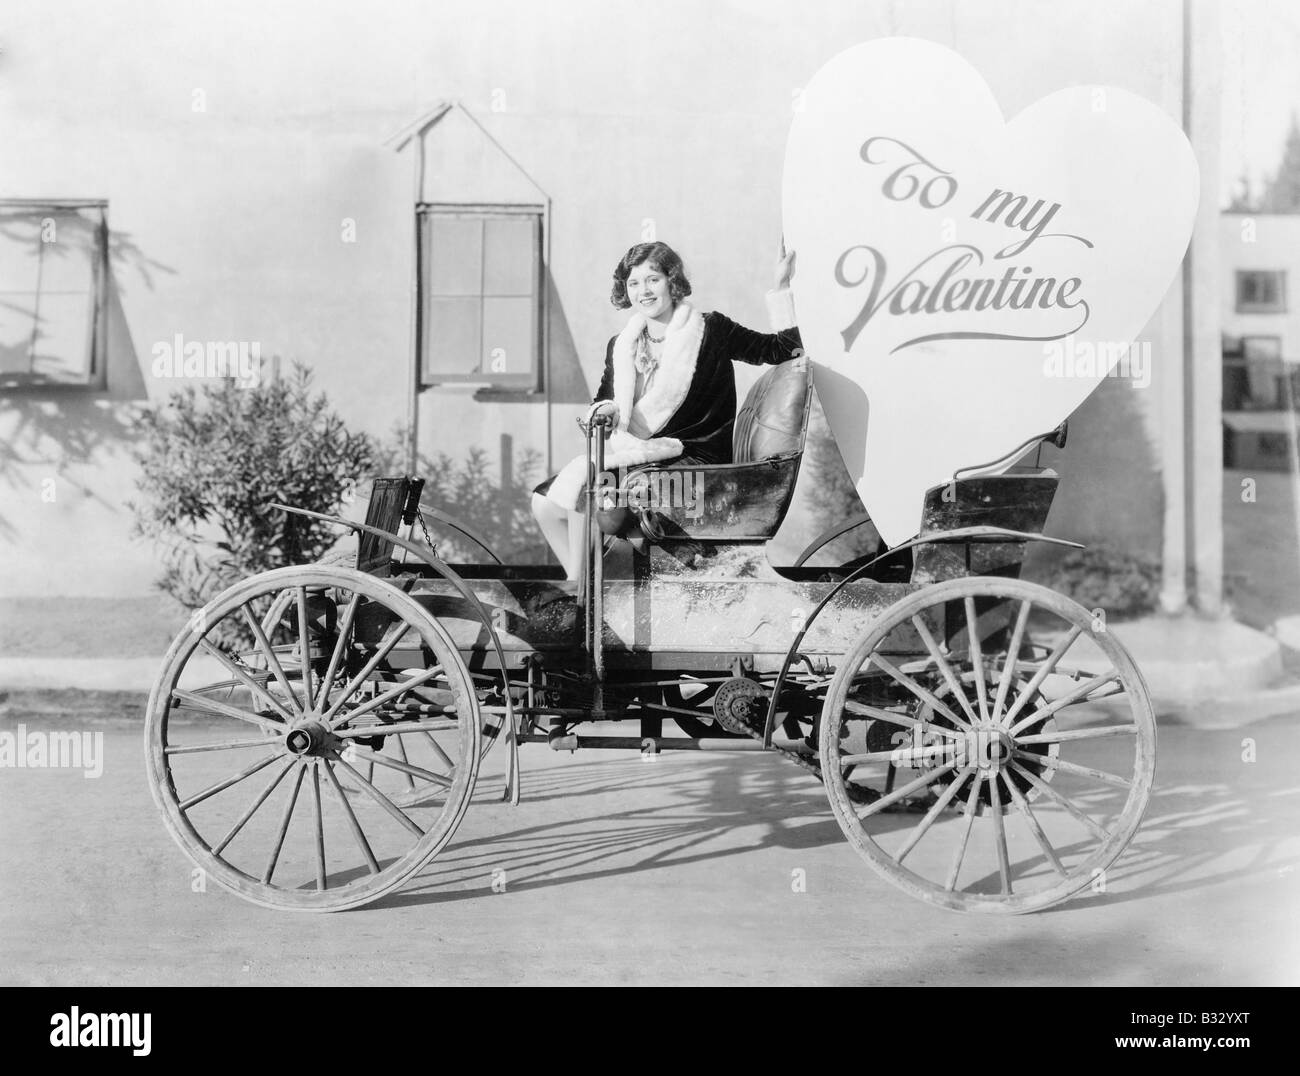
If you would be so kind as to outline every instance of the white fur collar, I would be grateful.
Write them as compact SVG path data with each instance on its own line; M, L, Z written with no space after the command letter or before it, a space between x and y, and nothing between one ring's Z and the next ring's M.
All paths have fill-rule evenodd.
M687 302L678 303L665 334L663 353L650 388L634 408L632 403L636 384L636 371L634 361L636 339L646 325L646 316L636 311L616 339L613 350L614 400L619 410L619 428L638 438L651 438L665 425L685 400L693 377L704 331L704 316Z

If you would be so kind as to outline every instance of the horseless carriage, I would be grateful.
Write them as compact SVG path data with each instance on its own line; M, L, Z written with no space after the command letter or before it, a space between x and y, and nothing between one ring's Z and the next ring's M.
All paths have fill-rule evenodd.
M775 751L822 780L835 817L852 847L888 881L929 902L962 912L1003 913L1041 910L1103 880L1139 825L1153 778L1155 721L1142 674L1103 620L1053 590L1018 578L1028 543L1058 541L1041 534L1058 480L1049 469L1005 465L1034 446L958 476L926 495L916 538L881 555L827 568L805 563L860 518L821 535L790 568L771 565L765 551L789 507L803 451L812 389L806 358L773 367L754 384L736 419L734 464L640 469L602 491L608 416L595 408L584 422L590 468L585 500L588 552L581 580L569 583L556 567L505 565L488 551L480 563L444 564L423 526L426 516L478 537L419 500L422 482L407 477L375 480L364 524L322 516L358 535L355 565L323 563L270 570L232 586L196 614L166 655L147 708L146 749L150 786L169 830L197 867L238 894L265 907L322 911L356 908L391 892L422 870L451 840L469 805L483 757L497 744L506 752L504 799L520 801L519 744L546 743L558 750L622 748L645 752L734 748ZM636 722L634 736L586 735L577 730L592 721ZM693 494L647 499L651 487ZM1064 427L1036 440L1064 442Z

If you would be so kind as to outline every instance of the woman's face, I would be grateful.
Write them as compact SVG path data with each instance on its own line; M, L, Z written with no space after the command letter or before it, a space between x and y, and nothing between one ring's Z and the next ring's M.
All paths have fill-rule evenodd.
M668 278L660 269L651 262L647 261L633 267L626 282L627 296L633 307L641 312L648 318L659 318L670 314L674 305L671 297Z

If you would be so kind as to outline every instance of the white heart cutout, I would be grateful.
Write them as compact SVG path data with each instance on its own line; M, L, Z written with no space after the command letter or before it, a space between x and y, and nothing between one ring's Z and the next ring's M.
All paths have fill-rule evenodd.
M961 56L942 46L919 39L885 38L853 46L824 65L804 90L792 123L785 159L783 206L785 243L799 256L793 286L800 327L822 406L859 495L885 541L894 546L917 533L924 493L962 468L988 462L1065 420L1112 371L1133 375L1144 357L1137 338L1171 285L1190 238L1199 196L1197 163L1183 131L1161 108L1130 92L1112 87L1075 86L1050 94L1006 122L986 82Z

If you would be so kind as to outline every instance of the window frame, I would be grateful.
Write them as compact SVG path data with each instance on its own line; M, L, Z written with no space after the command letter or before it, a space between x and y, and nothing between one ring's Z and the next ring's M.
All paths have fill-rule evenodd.
M415 293L418 349L417 386L420 391L442 385L480 386L480 391L533 394L543 391L543 372L547 366L546 238L549 233L549 205L542 203L468 203L418 202L415 207L418 234ZM533 351L530 369L516 373L494 373L489 370L460 374L428 371L431 318L428 302L427 276L431 270L433 220L439 217L485 220L525 217L535 221L534 241L536 269L532 338ZM480 287L478 295L480 302L485 298Z
M1240 339L1242 361L1246 363L1253 361L1270 361L1275 360L1281 364L1285 363L1282 345L1282 336L1278 333L1254 333L1243 335ZM1260 341L1267 342L1273 346L1274 353L1266 355L1257 354L1253 356L1249 355L1250 345Z
M1288 272L1284 269L1236 269L1235 274L1235 308L1237 313L1288 313L1287 280ZM1270 276L1277 278L1279 296L1277 306L1243 299L1243 288L1247 277Z
M0 394L26 394L52 392L103 392L107 387L108 315L108 286L110 271L110 228L108 218L109 203L107 199L0 198L0 212L13 209L29 210L34 215L47 211L98 210L96 251L91 259L91 302L88 316L86 370L84 380L35 380L6 383L6 375L0 374Z
M1241 338L1242 365L1246 371L1247 381L1247 402L1252 410L1276 410L1282 407L1282 402L1285 392L1281 386L1282 379L1290 377L1290 365L1284 357L1282 335L1275 333L1245 334ZM1274 379L1272 401L1259 402L1252 390L1255 385L1251 374L1259 371ZM1258 342L1268 342L1270 354L1250 356L1251 345Z

